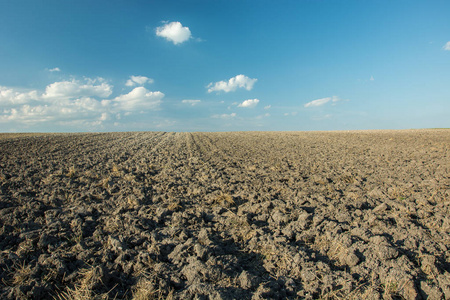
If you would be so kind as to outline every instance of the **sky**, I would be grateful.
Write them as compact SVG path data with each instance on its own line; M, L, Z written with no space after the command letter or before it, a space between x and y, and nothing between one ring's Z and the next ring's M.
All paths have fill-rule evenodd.
M0 132L99 132L122 131L293 131L433 128L450 127L450 1L422 0L206 0L179 1L95 0L0 0Z

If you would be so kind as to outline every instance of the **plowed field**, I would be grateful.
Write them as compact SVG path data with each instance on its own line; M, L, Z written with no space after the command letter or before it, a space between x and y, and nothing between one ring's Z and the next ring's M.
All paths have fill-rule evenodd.
M0 134L0 299L13 299L250 299L450 299L450 130L410 130L406 131L180 133L148 132L85 134Z

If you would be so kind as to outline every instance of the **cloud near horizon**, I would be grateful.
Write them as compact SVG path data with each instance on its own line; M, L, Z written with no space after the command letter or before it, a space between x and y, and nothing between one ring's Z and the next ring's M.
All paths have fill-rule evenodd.
M257 99L249 99L247 100L246 100L239 104L238 107L248 108L252 108L256 107L256 106L259 102L259 100Z
M202 102L200 101L202 100L194 100L187 99L180 101L184 104L188 104L192 106L194 106Z
M45 91L32 90L24 91L0 86L0 108L0 122L18 122L22 124L29 125L52 121L56 121L60 124L71 124L98 125L114 116L124 113L126 115L135 112L153 110L158 110L165 94L159 91L153 92L141 87L137 87L127 94L123 94L111 99L106 99L112 95L113 86L101 78L91 79L86 77L83 81L77 80L55 82L46 86Z
M137 87L127 94L121 95L117 97L112 100L106 100L102 101L111 101L112 106L122 111L126 111L131 112L131 111L150 110L155 110L159 108L162 99L165 95L161 92L152 92L143 87Z
M234 91L238 88L244 88L249 91L252 89L254 84L256 83L257 79L253 78L253 79L241 74L238 75L229 79L228 82L224 81L221 81L213 83L208 84L207 89L208 87L208 93L214 92L214 91L218 92L223 91L227 93L233 91Z
M314 100L309 102L304 105L305 108L312 107L318 107L323 105L331 101L331 102L336 103L334 102L342 101L339 97L335 96L331 96L333 97L328 97Z
M164 38L169 41L173 42L175 45L180 44L190 39L191 37L191 33L189 28L187 27L183 27L181 23L179 22L169 22L171 23L167 23L162 26L156 28L156 35Z
M236 113L232 113L230 114L216 114L211 116L212 118L227 119L231 119L237 116L237 114Z

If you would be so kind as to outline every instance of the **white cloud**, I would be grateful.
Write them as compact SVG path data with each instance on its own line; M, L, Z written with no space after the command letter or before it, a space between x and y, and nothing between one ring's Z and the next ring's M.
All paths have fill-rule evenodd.
M347 99L342 99L337 96L332 96L331 99L333 107L335 105L337 105L336 101L337 102L346 101L350 101Z
M31 101L38 100L39 98L38 92L34 90L30 91L22 92L9 88L1 86L0 87L0 105L5 106L12 106L14 105L25 104Z
M450 51L450 41L448 41L443 47L444 50Z
M271 108L271 105L268 105L263 108L266 110L267 110Z
M102 115L100 102L96 100L88 98L83 98L72 101L64 101L52 103L26 104L18 106L9 110L4 110L2 115L0 112L0 122L19 122L25 124L34 124L46 122L57 122L55 125L63 123L85 123L87 124L98 119L101 119Z
M113 87L100 78L96 79L85 78L86 83L83 83L78 80L66 81L56 82L51 84L47 86L45 92L41 97L48 99L71 99L81 97L107 97L111 95Z
M235 117L236 117L236 113L233 113L229 114L218 114L210 116L213 118L227 119L231 119Z
M371 76L370 79L370 81L374 81L375 80L373 76Z
M312 101L305 104L304 107L314 107L321 106L327 103L333 98L329 97L326 97L328 98L323 98L315 100Z
M93 111L97 112L102 109L103 106L101 102L92 98L88 97L82 97L71 102L72 106L78 111L82 110L87 111Z
M143 76L130 76L130 79L127 81L125 85L131 87L137 85L141 85L141 86L147 83L151 84L152 82L153 84L154 80L150 78Z
M0 86L0 123L8 122L29 125L47 122L57 125L62 124L72 126L92 126L101 125L103 121L118 119L121 114L125 116L137 111L157 110L165 94L158 91L152 92L142 87L137 87L127 94L121 95L112 99L104 99L111 95L113 87L100 78L92 79L86 78L81 81L77 80L55 82L45 87L45 92L34 90L22 90Z
M332 96L331 100L332 98L332 102L337 102L342 100L337 96Z
M112 106L120 110L130 111L149 110L155 110L159 108L162 99L165 95L161 92L157 91L156 92L152 92L148 90L143 87L137 87L127 94L119 96L111 100Z
M297 112L292 112L288 113L284 113L284 116L295 116L299 113Z
M18 121L24 123L32 123L43 122L48 121L52 119L48 114L49 108L48 106L44 106L40 105L36 106L24 105L17 108L13 108L8 110L4 110L0 117L0 122L5 122Z
M184 42L190 39L191 37L191 33L188 27L183 27L181 23L179 22L171 22L156 28L156 35L162 37L163 37L172 42L176 45Z
M57 67L50 69L47 70L50 72L60 72L60 69Z
M104 121L109 119L109 115L106 113L102 113L99 119L100 121Z
M194 106L200 103L202 101L200 100L182 100L181 102L185 104L190 104L188 105Z
M229 79L228 82L224 81L221 81L213 83L212 82L207 86L209 94L210 93L217 90L217 92L222 91L227 92L234 91L238 88L244 88L247 90L251 90L257 79L253 79L241 74Z
M238 107L248 108L252 108L256 107L256 106L259 102L259 100L257 99L249 99L247 100L246 100L239 104Z
M328 97L315 100L312 101L305 104L304 106L305 108L310 107L315 107L322 106L331 101L333 104L331 105L336 105L336 102L343 101L350 101L341 99L337 96L331 96L333 97Z

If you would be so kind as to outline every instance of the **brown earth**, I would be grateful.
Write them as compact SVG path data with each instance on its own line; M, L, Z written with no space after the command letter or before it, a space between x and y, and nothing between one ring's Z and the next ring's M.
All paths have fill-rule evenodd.
M410 130L404 131L319 132L171 133L156 132L83 134L0 135L0 299L265 299L450 299L450 130Z

